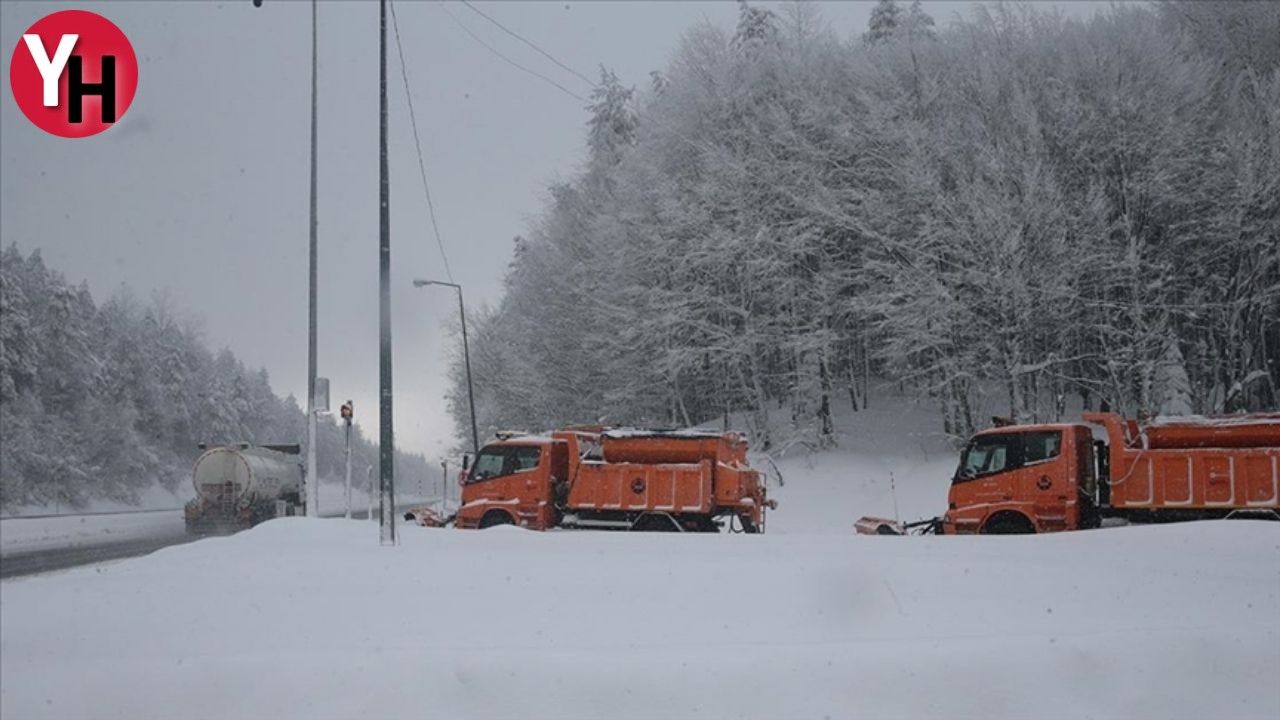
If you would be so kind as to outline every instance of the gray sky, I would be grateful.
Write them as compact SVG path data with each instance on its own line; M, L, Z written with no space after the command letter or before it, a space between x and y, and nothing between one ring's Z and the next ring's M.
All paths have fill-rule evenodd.
M166 288L180 312L200 318L211 347L229 346L250 367L266 366L278 393L303 396L306 368L306 265L308 194L309 5L295 0L268 0L256 10L248 0L75 4L108 17L129 36L140 63L138 94L118 125L95 137L73 140L49 136L24 119L8 87L10 51L0 53L5 89L0 111L0 239L28 251L40 247L47 262L75 282L86 279L99 301L124 282L142 298ZM457 2L446 6L401 0L397 13L439 225L455 276L473 306L497 300L515 234L524 232L551 182L571 175L582 158L586 113L579 101L507 64L464 33L449 14L505 55L586 96L585 84ZM321 2L319 10L319 110L320 374L331 378L335 404L353 397L358 421L376 439L378 177L377 135L378 7L375 2ZM402 447L434 454L451 444L452 428L444 409L446 349L442 322L457 315L451 290L410 287L417 275L444 279L422 190L394 43L389 50L393 305L397 442ZM738 10L733 2L561 2L481 3L479 8L583 74L594 77L601 62L615 70L624 83L645 87L651 70L663 69L682 32L702 20L731 29ZM0 35L12 49L28 26L62 5L6 2L0 4ZM820 3L824 15L843 36L864 32L871 3ZM940 26L972 5L968 2L924 2ZM1091 13L1108 3L1054 3L1073 16Z

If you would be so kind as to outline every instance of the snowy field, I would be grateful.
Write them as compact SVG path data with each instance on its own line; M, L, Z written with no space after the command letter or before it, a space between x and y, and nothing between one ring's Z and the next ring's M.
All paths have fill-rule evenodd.
M928 517L942 512L956 456L928 428L927 410L901 405L844 419L840 450L776 458L787 485L769 490L780 503L763 536L531 532L505 526L477 533L402 525L400 547L378 547L372 522L290 519L116 563L6 581L0 587L0 716L7 718L344 718L381 716L619 718L1071 717L1271 718L1280 704L1280 523L1238 521L1111 529L1046 536L906 537L855 536L851 524L861 514Z
M504 527L478 533L405 527L399 548L378 547L370 523L292 518L120 563L3 583L0 712L5 718L490 717L806 717L1273 717L1280 698L1274 672L1280 656L1280 525L1243 521L1116 529L1038 537L913 538L806 535L729 536L538 533Z

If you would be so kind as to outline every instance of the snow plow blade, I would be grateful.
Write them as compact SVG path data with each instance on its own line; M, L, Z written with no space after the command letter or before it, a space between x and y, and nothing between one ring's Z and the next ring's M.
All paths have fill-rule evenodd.
M864 516L856 521L854 527L857 534L876 535L902 535L906 533L906 529L901 522L877 517Z
M454 520L453 516L442 516L433 507L420 507L407 510L403 516L406 521L413 522L425 527L446 527Z
M856 521L854 527L857 534L878 535L920 535L943 534L943 518L933 518L905 523L890 519L868 516L864 516Z

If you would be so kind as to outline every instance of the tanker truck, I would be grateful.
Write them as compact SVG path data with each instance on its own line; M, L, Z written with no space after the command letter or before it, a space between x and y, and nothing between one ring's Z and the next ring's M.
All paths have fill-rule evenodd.
M727 526L730 531L754 533L765 531L765 510L777 504L767 498L762 475L746 464L747 441L739 434L690 430L670 431L573 427L543 435L503 434L482 448L464 476L460 508L454 517L442 518L428 508L408 511L404 519L427 525L453 524L458 528L488 528L497 525L515 525L538 530L554 528L684 532L716 532Z
M193 534L232 532L249 527L272 517L301 514L304 469L299 457L299 445L254 445L244 444L209 446L201 444L200 449L204 451L194 463L193 480L196 497L185 506L186 531Z
M904 524L883 518L863 517L854 524L861 534L902 534L906 533L985 534L1041 533L1099 527L1108 517L1134 523L1226 518L1280 519L1280 414L1255 414L1211 418L1198 416L1157 418L1141 423L1110 412L1084 414L1082 423L999 426L979 432L968 442L950 486L947 512L941 517Z

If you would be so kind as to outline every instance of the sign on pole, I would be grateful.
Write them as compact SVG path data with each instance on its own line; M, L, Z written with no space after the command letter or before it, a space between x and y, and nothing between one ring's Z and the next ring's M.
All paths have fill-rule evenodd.
M315 382L314 410L317 414L328 414L330 411L329 407L330 383L328 378L322 377L316 377Z

